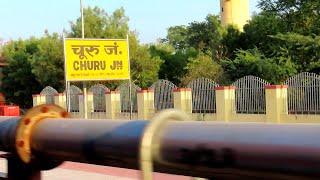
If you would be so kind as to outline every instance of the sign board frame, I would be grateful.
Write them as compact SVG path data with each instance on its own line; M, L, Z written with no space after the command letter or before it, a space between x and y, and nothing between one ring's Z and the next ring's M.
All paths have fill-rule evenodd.
M129 36L127 35L126 39L111 39L91 38L67 38L63 37L64 55L64 70L65 82L67 101L67 108L69 113L70 111L70 82L84 82L84 95L85 97L86 87L85 82L90 81L110 81L125 80L129 80L129 88L130 108L130 119L132 119L132 99L131 95L132 87L131 74L130 59ZM128 78L107 79L86 79L72 80L68 80L67 75L67 69L66 48L66 40L70 40L89 41L126 41L127 45L127 52L128 74ZM85 120L87 117L86 106L87 104L86 99L84 103L85 107Z
M130 59L129 44L128 35L126 39L104 39L86 38L85 39L79 38L63 38L64 40L63 45L64 43L64 61L65 77L65 81L68 82L75 82L94 81L108 81L127 80L131 80L130 72L131 74L130 64ZM92 41L103 41L107 42L114 41L125 42L127 46L126 51L127 56L125 60L127 64L128 70L126 71L127 77L123 78L107 78L109 77L103 78L77 78L79 79L74 78L72 79L68 78L68 71L67 60L68 62L67 56L66 41L69 41L67 40L74 41ZM106 61L105 59L102 61Z

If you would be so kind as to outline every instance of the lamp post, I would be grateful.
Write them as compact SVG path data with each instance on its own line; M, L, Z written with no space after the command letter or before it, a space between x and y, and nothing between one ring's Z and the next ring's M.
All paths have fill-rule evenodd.
M83 102L84 106L84 119L88 119L88 115L87 100L87 86L86 82L83 82L83 98L84 104ZM83 0L80 0L80 4L81 18L81 29L82 39L84 39L84 15L83 4Z
M81 11L80 9L81 13L81 19L82 33L82 37L84 40L84 22L83 7L83 0L80 0L80 7Z

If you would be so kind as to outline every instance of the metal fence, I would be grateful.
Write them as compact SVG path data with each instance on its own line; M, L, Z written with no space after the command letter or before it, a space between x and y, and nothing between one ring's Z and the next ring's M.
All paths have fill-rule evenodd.
M265 114L266 112L265 90L265 86L271 84L258 77L252 76L246 76L242 78L233 83L232 85L236 87L235 95L236 100L235 104L237 113L248 114Z
M156 82L149 88L154 90L154 106L156 111L160 111L159 110L172 108L174 107L173 90L178 87L171 82L166 80L160 80Z
M88 91L90 93L92 93L93 97L93 105L91 113L89 111L88 113L88 117L94 119L102 119L106 118L106 102L105 93L110 91L105 85L99 84L95 84L97 85L93 85ZM92 107L87 107L90 108Z
M74 85L71 85L69 90L69 94L70 98L69 97L70 102L69 107L71 113L79 113L80 111L79 95L83 93L82 90L78 87Z
M283 83L288 86L288 100L287 107L289 114L320 114L320 76L312 73L302 73L288 79L288 80ZM246 76L231 84L236 87L235 94L235 101L234 108L238 114L266 114L265 86L271 84L260 78L252 76ZM216 94L215 87L220 86L212 80L204 78L199 78L189 83L187 87L192 89L192 113L203 114L216 113ZM159 80L149 88L154 90L154 105L156 112L163 109L174 108L173 90L178 87L171 82L166 80ZM120 85L116 90L120 91L121 107L120 115L126 117L130 116L130 112L137 113L137 90L142 89L134 84L131 84L132 88L131 92L132 102L130 102L130 86L129 81ZM105 86L101 84L98 84L91 87L88 91L93 93L93 112L95 118L99 113L99 117L104 118L106 114L106 105L105 92L110 90ZM69 106L70 112L79 117L83 117L80 113L81 109L79 96L82 92L81 89L74 85L73 84L70 88ZM45 96L46 104L54 104L54 96L59 93L53 88L47 85L40 93L40 95Z
M204 78L200 78L190 82L187 87L192 89L192 112L195 113L216 113L216 98L215 87L216 87L220 86L212 80L210 79Z
M130 97L130 83L128 82L126 82L118 86L116 90L119 91L120 91L121 109L121 117L128 117L132 118L130 115L130 113L134 113L135 115L138 111L137 98L137 91L141 90L141 88L133 83L131 83L131 100Z
M40 93L40 95L45 96L45 104L54 104L54 101L55 95L59 94L58 93L55 89L50 86L46 86Z
M93 112L106 112L106 104L105 93L110 91L107 87L101 84L97 84L93 86L88 90L93 94Z
M290 78L283 84L288 85L288 113L291 114L320 114L320 76L316 74L312 73L304 72Z

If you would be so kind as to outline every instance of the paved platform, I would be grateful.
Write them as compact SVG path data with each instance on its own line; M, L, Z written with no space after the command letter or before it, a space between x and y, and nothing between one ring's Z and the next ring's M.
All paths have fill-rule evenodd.
M140 171L127 169L118 168L103 166L86 164L70 162L65 162L59 167L52 170L47 171L43 171L42 176L42 180L72 180L79 179L79 180L83 179L88 180L86 179L95 180L137 180L141 179L140 176ZM171 174L154 173L154 180L191 180L194 178L184 176L170 175ZM0 159L0 172L5 173L7 172L6 159Z

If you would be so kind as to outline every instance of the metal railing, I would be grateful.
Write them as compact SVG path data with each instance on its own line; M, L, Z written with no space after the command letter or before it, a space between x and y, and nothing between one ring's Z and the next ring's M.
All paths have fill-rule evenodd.
M210 79L204 78L200 78L190 82L187 87L192 89L192 112L195 113L204 113L202 114L209 113L216 113L216 98L215 87L216 87L220 86L212 80Z
M302 73L288 79L288 80L283 83L288 86L288 100L287 107L289 114L320 114L320 76L312 73ZM260 78L252 76L246 76L231 84L236 87L235 94L235 101L234 108L238 114L266 114L265 86L271 84ZM214 89L218 84L209 79L204 78L200 78L189 83L187 87L192 89L192 112L200 114L212 113L216 113L216 93ZM149 88L154 90L154 102L155 110L157 111L174 107L173 90L178 87L171 82L166 80L159 80ZM132 89L131 94L132 98L132 102L130 102L129 90L129 82L122 84L115 90L120 90L121 106L121 113L123 114L130 113L131 104L133 113L137 112L137 96L136 92L141 88L132 83ZM93 86L89 91L93 92L94 113L103 113L106 111L105 96L105 92L109 90L106 86L99 84ZM75 117L83 117L79 115L80 110L79 103L79 95L83 92L77 87L73 85L70 88L70 111L78 115ZM54 96L59 93L53 88L48 86L42 90L40 94L46 97L46 104L54 104Z
M91 113L91 117L95 119L98 119L105 118L106 110L106 100L105 93L111 91L105 85L99 84L95 84L97 85L93 85L89 90L93 95L93 110Z
M118 117L122 118L124 118L123 117L128 119L137 116L138 109L137 98L137 91L141 90L141 88L133 83L131 83L131 88L129 82L126 82L118 86L116 90L120 92L121 111L120 116ZM131 97L130 94L130 87L131 89Z
M156 82L149 88L154 90L154 106L156 111L162 110L165 109L173 108L174 107L173 90L178 87L171 82L166 80L160 80Z
M304 72L299 74L288 79L288 80L283 84L288 85L288 113L291 114L320 114L320 76L316 74Z
M70 98L70 112L75 113L79 113L80 111L79 95L83 93L81 89L78 87L74 85L71 85L70 88L69 92Z
M45 103L48 104L54 104L54 99L55 95L59 94L58 93L57 90L56 90L50 86L46 86L40 93L40 95L45 96Z
M266 85L270 85L271 84L262 79L258 77L252 76L246 76L242 78L233 83L232 85L236 87L236 92L235 90L236 96L236 100L235 104L237 113L246 114L265 114L266 112L265 88Z

